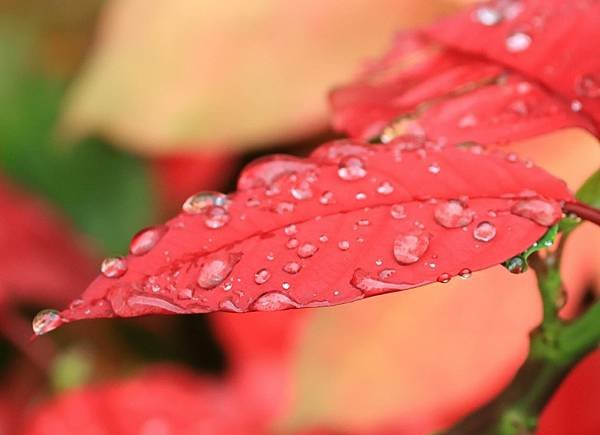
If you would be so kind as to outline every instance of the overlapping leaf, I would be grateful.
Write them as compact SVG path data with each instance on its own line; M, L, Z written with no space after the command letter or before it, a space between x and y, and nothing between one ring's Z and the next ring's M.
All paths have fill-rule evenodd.
M574 2L526 0L500 0L481 6L477 6L422 31L400 35L389 53L369 67L356 82L333 92L331 99L334 111L334 126L355 136L370 139L381 136L383 141L407 131L455 142L471 140L487 143L504 143L567 127L582 127L597 135L600 109L600 66L597 45L593 43L600 35L600 10L598 4L591 1Z
M572 198L564 183L512 154L488 152L480 147L445 147L435 143L422 143L408 136L386 145L370 146L348 141L337 141L318 148L307 161L297 161L297 172L283 159L281 177L272 176L273 161L261 161L249 166L240 179L254 179L253 187L228 197L220 194L199 194L184 203L184 212L165 225L149 229L134 237L128 258L110 258L103 263L103 275L97 278L83 295L60 318L40 319L39 333L64 321L97 317L132 316L154 313L196 313L220 310L238 312L336 305L391 291L403 290L437 281L443 282L499 263L534 243L561 215L560 202Z

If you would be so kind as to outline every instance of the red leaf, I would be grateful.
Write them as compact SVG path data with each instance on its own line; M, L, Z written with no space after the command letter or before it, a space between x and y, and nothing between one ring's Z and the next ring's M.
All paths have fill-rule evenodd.
M93 275L93 263L65 222L60 219L47 205L38 200L31 198L9 186L0 177L0 254L0 300L46 304L64 304L76 294L77 288L85 284Z
M238 400L226 385L207 380L180 369L170 368L155 368L129 380L70 392L44 405L31 417L24 433L28 435L60 434L109 434L119 435L140 434L240 434L263 433L268 422L258 421L249 409L252 405Z
M600 6L590 1L574 2L532 0L520 2L499 1L494 4L469 9L419 33L400 35L389 53L368 68L356 82L332 93L331 99L334 112L334 126L355 136L370 139L381 135L383 141L403 132L425 134L431 138L443 138L453 144L469 140L487 143L500 143L517 140L566 127L582 127L597 135L600 116L600 54L594 41L600 37Z
M445 147L402 139L388 145L368 146L346 140L327 144L316 150L309 160L316 168L290 175L287 170L269 186L240 191L229 197L219 194L193 196L184 205L184 212L166 224L167 230L151 251L143 255L109 259L103 265L104 275L97 278L78 301L47 325L42 322L38 332L46 332L64 321L100 317L127 317L153 313L178 314L217 311L266 311L291 308L326 306L349 302L387 292L411 288L495 265L525 249L546 232L548 220L526 218L523 208L516 215L510 210L526 198L543 200L524 205L526 210L548 204L554 220L561 214L559 202L572 198L564 183L538 168L501 153L488 153L480 148Z

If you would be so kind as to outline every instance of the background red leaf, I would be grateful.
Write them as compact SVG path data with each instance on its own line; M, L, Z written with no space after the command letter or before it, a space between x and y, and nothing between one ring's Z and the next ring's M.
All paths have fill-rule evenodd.
M111 258L103 264L103 273L71 307L62 313L63 320L118 316L126 317L154 313L194 313L220 310L241 312L335 305L391 291L402 290L436 281L447 282L452 276L463 275L497 264L523 250L539 238L560 215L560 201L571 197L563 182L513 156L495 152L488 153L480 147L462 148L419 143L407 138L388 145L370 146L344 141L329 143L315 151L310 160L317 165L316 169L277 178L269 187L239 191L229 198L219 194L195 196L183 206L186 211L167 223L168 230L151 251L141 256L130 255L125 259ZM528 213L510 213L514 205L540 197L550 210L550 220L540 224L526 218ZM486 225L493 229L492 234L480 232Z

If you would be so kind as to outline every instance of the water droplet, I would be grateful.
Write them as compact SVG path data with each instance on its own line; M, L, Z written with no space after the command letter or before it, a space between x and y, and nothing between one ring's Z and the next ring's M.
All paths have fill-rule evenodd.
M299 304L292 300L290 297L279 292L273 291L275 292L269 292L262 295L253 302L250 308L257 311L273 311L299 307Z
M332 192L328 191L325 191L321 196L319 200L320 203L324 205L327 205L335 203L335 200Z
M446 228L458 228L466 226L473 220L474 212L464 207L460 201L452 200L439 203L434 210L434 218L437 223Z
M79 299L79 298L74 300L70 303L69 308L71 310L75 310L81 307L84 303L83 299Z
M437 278L437 282L442 283L447 283L450 281L451 277L448 273L441 273Z
M264 269L261 269L255 273L255 282L260 285L265 283L271 278L271 274L267 269L263 268Z
M168 226L160 225L146 228L138 232L132 239L130 245L129 250L132 255L140 256L145 254L152 250L154 247L168 231Z
M185 213L192 214L200 214L206 212L210 207L215 206L226 208L229 204L230 201L227 195L217 192L207 191L209 192L201 192L191 196L184 202L182 209Z
M509 162L514 163L518 162L519 159L517 154L512 152L507 154L506 153L505 159Z
M355 197L356 200L364 200L368 197L367 196L364 192L360 192L356 194Z
M506 48L509 52L514 53L522 52L528 49L532 43L532 39L530 35L524 32L520 31L516 31L511 34L506 38L505 43Z
M383 260L381 259L377 259L376 258L375 263L377 266L381 266L383 264Z
M503 18L502 13L498 10L494 8L487 6L482 6L477 8L474 15L476 20L483 25L488 26L494 26L501 22Z
M295 262L289 262L283 266L283 271L290 274L295 274L299 272L303 266L299 263Z
M281 285L284 290L289 290L291 286L290 283L286 282L283 282L282 285Z
M233 284L232 282L229 282L225 283L223 287L225 291L229 291L233 288Z
M306 181L302 181L289 190L293 197L298 200L305 200L309 199L313 197L313 193L309 183Z
M339 164L338 171L338 175L342 180L350 181L359 179L364 178L367 174L364 163L362 159L356 156L347 156L342 159Z
M181 299L189 300L190 299L193 297L193 291L191 288L187 287L186 288L182 288L178 293L178 297Z
M345 251L349 249L350 247L350 242L347 240L340 240L342 241L338 242L338 248L343 251Z
M560 208L557 204L549 202L545 200L533 198L535 199L523 199L514 204L511 209L511 213L531 220L543 226L550 226L556 223L562 216L562 212Z
M110 278L118 278L122 276L126 273L128 269L126 261L123 257L108 257L102 262L101 267L101 272L105 277Z
M357 225L360 226L368 226L370 225L370 221L367 219L361 219L357 221Z
M394 192L394 188L392 184L387 181L383 181L377 188L377 193L381 194L382 195L389 195L393 193Z
M208 208L205 219L205 226L211 229L218 229L223 227L229 222L230 218L229 212L225 208L218 206L213 206Z
M405 207L401 204L396 204L391 206L390 211L391 216L395 219L402 219L406 218L407 215Z
M582 110L583 106L580 100L573 100L570 105L571 110L574 112L578 112Z
M231 273L235 265L241 258L241 254L230 254L223 258L217 258L209 259L201 265L197 281L199 286L204 289L211 289L222 283Z
M315 168L315 164L307 160L285 155L275 155L271 156L263 157L253 161L242 170L237 183L238 190L247 190L255 188L273 185L276 181L286 175L307 171Z
M595 98L600 97L600 73L589 73L581 76L576 83L576 93L581 96L591 98Z
M414 284L402 283L392 283L383 281L377 277L370 276L367 272L361 269L356 269L351 280L351 284L363 292L367 294L371 293L376 294L386 291L397 290L404 290L415 286Z
M280 202L275 208L275 212L279 214L290 213L288 212L293 212L293 211L295 207L293 203L287 202L283 201L285 202Z
M323 243L327 242L329 239L327 235L322 235L319 237L319 241Z
M495 225L487 221L483 221L476 226L473 231L473 237L477 240L484 242L488 242L495 238L496 234L496 229Z
M428 172L429 172L433 174L438 174L441 170L441 168L439 164L434 162L428 166Z
M297 228L295 224L293 224L286 226L284 229L284 233L289 236L291 236L297 234Z
M464 116L459 120L458 125L461 128L465 128L472 127L476 125L477 125L477 119L475 115L473 114L468 114Z
M396 271L395 269L387 268L389 269L384 269L379 272L379 278L383 280L384 280L391 278L394 274L395 276Z
M506 267L508 271L515 274L519 274L525 272L527 268L527 266L526 262L523 257L519 256L515 256L510 259L506 262Z
M463 268L459 273L460 278L465 279L471 278L472 272L470 269L466 268Z
M296 248L299 244L299 243L298 239L294 238L290 238L286 243L286 247L289 249L291 249Z
M64 322L60 314L57 310L51 309L46 309L39 312L34 318L32 322L32 326L34 334L39 336L51 331L62 325Z
M273 261L275 259L275 255L271 252L270 252L266 255L266 259L269 261Z
M428 249L430 240L430 235L422 230L414 230L398 235L394 241L393 248L393 253L397 262L404 265L416 263Z
M314 245L310 243L303 243L297 250L297 255L301 258L308 258L314 255L317 251L319 249L318 246Z

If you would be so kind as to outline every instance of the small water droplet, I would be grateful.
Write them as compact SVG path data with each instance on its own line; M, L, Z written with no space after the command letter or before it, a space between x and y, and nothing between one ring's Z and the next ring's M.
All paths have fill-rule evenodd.
M429 172L433 174L438 174L441 170L441 168L439 164L434 162L428 166L428 172Z
M496 234L496 229L495 225L487 221L483 221L476 226L473 231L473 237L477 240L484 242L488 242L495 238Z
M275 212L279 214L281 214L293 212L295 207L293 203L283 201L283 202L278 203L275 208Z
M381 194L382 195L389 195L393 193L394 192L394 188L392 184L387 181L383 181L377 188L377 193Z
M273 261L275 259L275 255L271 252L270 252L266 255L266 259L269 261Z
M531 46L532 40L531 36L527 33L522 31L517 31L512 33L506 38L505 43L506 48L509 52L514 53L522 52L526 50Z
M582 75L577 81L575 89L577 94L581 96L591 98L595 98L600 97L600 73L590 73Z
M350 247L350 242L347 240L340 240L342 241L338 242L338 248L343 251L345 251L349 249Z
M451 277L448 273L441 273L437 278L437 282L442 283L447 283L450 281Z
M543 226L550 226L556 223L562 216L562 212L559 206L554 203L549 202L545 200L533 198L534 199L523 199L514 204L511 209L511 213L531 220Z
M502 13L498 10L494 8L487 6L482 6L477 8L474 15L475 19L481 24L485 26L494 26L502 21L503 17Z
M347 156L342 159L339 164L338 169L338 176L342 179L347 181L351 181L360 179L365 177L367 174L364 163L362 159L356 156Z
M473 114L468 114L464 116L459 120L458 125L461 128L468 128L477 125L477 119L475 115Z
M299 243L299 240L295 238L291 238L287 241L286 246L288 249L292 249L298 247Z
M110 278L118 278L122 276L126 273L128 269L126 261L123 257L108 257L102 262L101 267L101 272L105 277Z
M368 226L370 225L370 221L367 219L361 219L357 221L357 225L360 226Z
M327 242L329 240L328 236L323 234L319 237L319 241L323 243Z
M430 240L430 235L422 230L414 230L400 234L395 238L393 246L393 253L397 262L404 265L416 263L428 249Z
M434 218L437 223L446 228L458 228L466 226L473 220L474 212L464 207L460 201L452 200L439 203L434 210Z
M32 324L33 331L37 336L42 335L55 329L63 324L64 322L60 314L57 310L51 309L46 309L39 312L33 319Z
M395 269L387 268L388 269L384 269L379 272L379 277L381 280L385 280L391 278L394 274L395 276L396 271Z
M295 262L289 262L283 266L283 271L290 274L295 274L299 272L303 266L299 263Z
M261 269L255 273L255 277L254 279L256 283L260 285L265 283L271 278L271 274L267 269L263 268L264 269Z
M223 258L217 258L209 259L201 265L197 281L198 285L202 288L207 290L212 289L223 282L231 273L235 264L240 260L241 256L240 254L230 254Z
M291 236L297 234L297 228L295 224L293 224L286 226L284 229L284 233L289 236Z
M364 192L360 192L356 194L355 197L356 200L364 200L368 197L367 196Z
M407 215L405 207L401 204L395 204L391 206L390 211L391 216L395 219L402 219L406 218Z
M578 100L572 100L570 106L571 110L574 112L579 112L582 110L583 106L582 102Z
M226 208L229 204L230 201L227 195L217 192L207 191L209 192L200 192L189 197L183 204L182 209L185 213L192 214L200 214L206 212L210 207L215 206Z
M256 311L271 311L282 310L292 308L296 308L300 305L290 298L290 297L279 292L273 291L262 295L258 298L252 303L251 308Z
M168 226L160 225L146 228L138 232L132 239L130 245L129 250L132 255L140 256L145 254L152 250L154 247L168 231Z
M523 257L519 256L515 256L510 259L506 262L506 267L508 271L515 274L519 274L525 272L527 268L527 266L526 262Z
M459 273L460 278L465 279L471 278L472 272L470 269L466 268L463 268Z
M381 266L383 264L383 260L381 259L377 259L376 258L375 263L377 266Z
M317 252L319 248L315 245L310 243L303 243L297 250L297 255L301 258L307 258L311 257Z
M505 159L509 162L513 163L518 162L519 159L517 154L512 152L507 154L506 153Z
M233 284L232 282L228 282L224 284L224 287L223 285L225 291L229 291L233 288Z
M335 201L333 193L329 191L325 191L321 196L319 200L320 203L324 205L327 205L335 203Z
M282 285L281 285L284 290L289 290L291 287L290 283L286 282L283 282Z
M229 212L224 208L220 206L213 206L208 208L204 222L206 227L213 229L218 229L223 227L229 222L230 218Z

